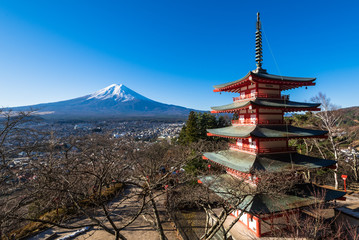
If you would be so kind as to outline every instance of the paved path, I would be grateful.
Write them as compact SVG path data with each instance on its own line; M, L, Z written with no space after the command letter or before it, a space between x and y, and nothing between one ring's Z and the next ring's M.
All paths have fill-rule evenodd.
M134 187L130 187L125 190L125 195L130 197L120 204L122 198L115 199L111 204L111 209L117 217L115 223L119 226L121 225L121 221L126 220L126 216L134 212L139 208L140 204L135 193L140 190ZM158 234L149 222L142 216L140 216L129 226L120 232L128 239L131 240L155 240L159 239ZM178 239L176 230L173 223L169 219L165 210L165 195L161 195L158 204L158 210L160 214L160 218L166 235L169 240ZM99 228L96 227L75 238L77 240L91 240L114 239L114 236ZM55 232L57 233L57 237L52 239L58 239L77 231L75 230L69 230L53 227L29 239L32 240L36 240L45 239ZM102 211L98 210L96 214L107 226L111 226L103 215ZM85 219L77 219L71 222L78 224L89 222L91 220L83 218ZM146 215L146 219L150 219L150 215ZM152 211L149 209L148 214Z

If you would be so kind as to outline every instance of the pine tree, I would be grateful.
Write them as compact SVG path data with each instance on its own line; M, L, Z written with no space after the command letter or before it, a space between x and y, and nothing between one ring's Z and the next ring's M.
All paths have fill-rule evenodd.
M217 119L215 115L208 113L196 113L192 111L189 115L188 119L186 123L180 132L178 142L182 144L188 144L193 142L197 142L198 140L202 139L210 141L218 141L218 138L214 137L207 137L207 129L212 129L220 127L224 127L228 125L227 121L225 117L221 116Z
M226 117L220 116L218 119L217 127L219 127L219 128L227 126L227 122L225 118Z
M191 111L189 115L188 119L186 123L186 128L185 130L186 134L185 141L186 143L190 143L198 141L199 137L199 130L197 122L198 122L198 116L195 112Z

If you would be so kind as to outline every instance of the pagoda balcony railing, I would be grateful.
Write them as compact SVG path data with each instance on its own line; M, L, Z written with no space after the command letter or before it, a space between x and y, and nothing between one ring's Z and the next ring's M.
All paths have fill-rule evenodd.
M240 119L236 120L232 120L232 124L234 125L239 124L247 125L262 124L284 124L284 121L280 119L266 120L248 119Z
M238 97L233 97L233 102L243 100L254 98L271 98L278 99L289 100L289 95L274 94L258 93L250 93L248 94L241 95Z
M262 148L256 149L258 148L252 148L245 146L239 146L235 144L229 144L230 149L254 153L269 153L288 152L296 152L297 148L295 147L278 147L266 148Z
M232 120L232 124L240 124L253 125L258 123L257 119L239 119L237 120Z

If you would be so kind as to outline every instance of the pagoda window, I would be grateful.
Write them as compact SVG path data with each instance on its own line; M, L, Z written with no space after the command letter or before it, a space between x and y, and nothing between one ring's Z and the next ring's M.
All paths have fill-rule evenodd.
M256 147L256 141L251 139L249 139L249 147L252 149L256 149L257 145Z
M245 92L240 92L240 96L239 97L240 99L244 99L245 97Z
M256 123L257 117L255 114L252 114L250 117L251 123Z
M242 141L244 146L247 147L248 147L249 143L249 141L245 139Z
M244 122L244 118L245 120L244 115L240 115L239 118L240 122Z
M251 97L255 97L256 95L256 91L254 88L252 91L251 89L250 96Z
M242 139L237 139L237 146L242 147L243 145Z

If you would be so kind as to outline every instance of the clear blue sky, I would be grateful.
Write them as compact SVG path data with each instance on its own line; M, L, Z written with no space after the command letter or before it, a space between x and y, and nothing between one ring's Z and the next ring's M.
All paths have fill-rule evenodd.
M332 102L343 107L359 106L359 1L267 0L260 1L162 0L121 0L105 1L75 0L11 1L0 1L0 106L7 107L57 101L83 96L115 83L121 83L147 97L157 101L205 110L212 106L229 103L233 94L212 93L213 85L236 80L255 68L254 47L256 12L260 12L265 35L263 44L264 52L263 66L269 73L303 77L317 77L317 86L288 91L292 100L305 101L321 91L331 98Z

